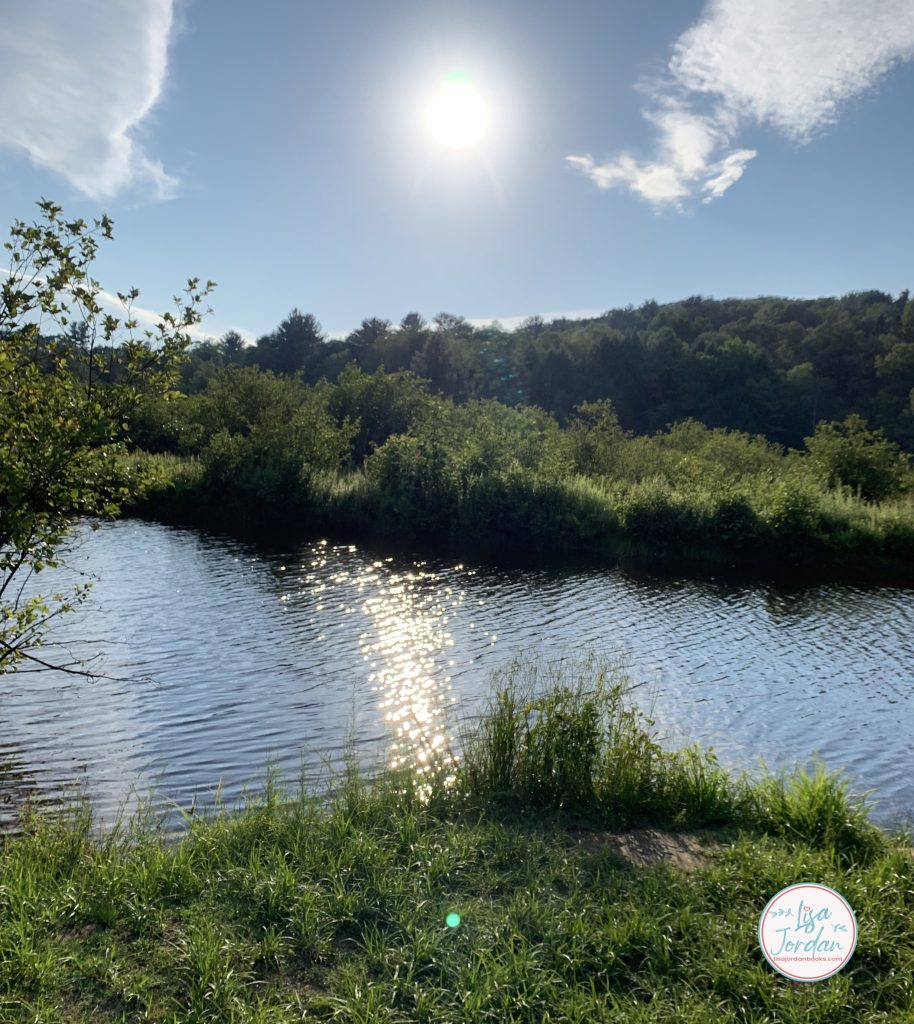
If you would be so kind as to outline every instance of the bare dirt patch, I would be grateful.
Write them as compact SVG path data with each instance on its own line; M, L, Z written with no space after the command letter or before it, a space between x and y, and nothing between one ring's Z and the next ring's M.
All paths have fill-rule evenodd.
M612 833L577 829L569 831L569 836L575 849L585 853L612 852L635 866L648 867L662 863L687 872L706 866L710 861L716 844L708 839L694 834L669 832L654 828L644 828L622 833Z

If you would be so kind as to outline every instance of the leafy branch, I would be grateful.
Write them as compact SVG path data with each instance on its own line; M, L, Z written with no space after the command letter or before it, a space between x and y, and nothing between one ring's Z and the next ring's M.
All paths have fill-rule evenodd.
M190 329L203 320L205 300L216 285L191 277L175 300L175 310L163 313L153 326L140 331L133 304L140 294L136 287L118 296L126 314L120 318L103 309L104 292L90 272L101 241L113 238L113 222L105 215L91 222L64 219L61 206L43 198L37 205L42 216L31 225L17 219L3 248L9 252L9 269L0 280L0 674L27 660L44 665L35 653L50 622L85 599L88 585L46 598L25 594L31 575L59 564L59 552L76 516L114 517L137 483L119 471L130 411L147 396L171 397L177 384L179 367L191 342Z

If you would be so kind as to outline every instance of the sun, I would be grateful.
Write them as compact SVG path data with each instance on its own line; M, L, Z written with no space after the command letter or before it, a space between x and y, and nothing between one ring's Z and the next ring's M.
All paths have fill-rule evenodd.
M431 100L427 109L427 123L434 137L443 144L455 149L468 147L478 142L484 136L488 122L488 113L485 101L473 86L468 76L461 72L453 72L446 78L437 94Z

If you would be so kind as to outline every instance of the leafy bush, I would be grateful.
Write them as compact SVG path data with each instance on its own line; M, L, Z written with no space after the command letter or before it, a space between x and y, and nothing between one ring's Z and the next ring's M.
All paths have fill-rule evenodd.
M897 496L914 483L908 457L900 451L899 446L885 438L882 430L870 430L862 417L856 414L848 417L842 422L819 422L813 437L805 438L812 465L824 476L829 487L847 487L869 501L880 501Z

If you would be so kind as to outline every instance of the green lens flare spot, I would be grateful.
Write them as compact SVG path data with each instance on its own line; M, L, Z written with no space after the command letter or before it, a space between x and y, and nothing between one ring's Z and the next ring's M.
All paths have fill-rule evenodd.
M464 82L469 83L471 79L467 71L456 69L449 72L445 77L445 81L450 82Z
M459 914L455 912L451 912L446 917L446 923L449 928L457 928L461 922L461 918Z

